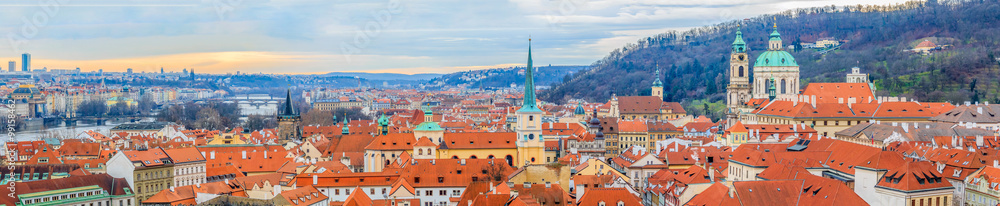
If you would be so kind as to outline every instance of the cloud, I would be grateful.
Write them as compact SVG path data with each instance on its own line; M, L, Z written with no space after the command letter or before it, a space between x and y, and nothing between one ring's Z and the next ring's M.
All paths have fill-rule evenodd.
M37 27L37 35L29 35L17 49L34 54L33 67L66 68L80 67L84 70L122 71L130 67L138 71L159 71L160 66L171 72L193 67L200 71L217 73L250 72L281 73L324 73L334 71L396 71L406 73L432 72L441 73L502 65L523 64L529 35L533 38L535 60L537 64L588 65L616 49L645 37L672 30L681 30L795 8L830 5L891 4L905 0L670 0L520 0L498 1L438 0L353 0L337 1L315 0L145 0L141 1L79 0L67 1L41 25L33 25L31 18L45 11L36 0L11 0L0 3L0 35L23 35L25 26ZM18 61L20 53L7 41L0 43L0 57ZM344 53L343 46L356 48L352 53Z

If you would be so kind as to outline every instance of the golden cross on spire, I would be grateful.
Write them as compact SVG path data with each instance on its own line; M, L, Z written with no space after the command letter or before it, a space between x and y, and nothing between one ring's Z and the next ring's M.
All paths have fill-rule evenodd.
M774 20L773 23L773 27L776 28L777 28L776 23L776 16L773 16Z

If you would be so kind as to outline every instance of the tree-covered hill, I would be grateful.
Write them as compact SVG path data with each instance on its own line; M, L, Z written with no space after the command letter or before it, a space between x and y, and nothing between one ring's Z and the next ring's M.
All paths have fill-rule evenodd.
M689 110L697 114L705 114L704 108L709 108L707 114L718 117L728 81L727 77L728 59L737 26L742 23L742 32L753 57L767 49L767 40L775 21L785 45L813 42L824 37L833 37L845 41L838 49L825 53L815 49L796 49L790 51L800 65L801 85L813 82L843 82L845 74L855 65L870 74L881 95L905 96L924 101L985 101L998 102L1000 72L1000 2L992 0L956 1L913 2L891 6L832 6L794 10L680 32L674 31L649 37L611 52L608 56L594 63L589 70L577 73L573 77L549 90L541 92L540 97L547 101L560 102L575 98L581 98L593 101L605 101L614 93L620 95L637 95L648 94L655 65L660 65L666 89L666 100L683 102ZM907 51L925 39L951 47L925 55Z
M472 88L492 88L509 87L513 84L523 87L524 81L524 67L508 67L506 68L498 68L466 71L447 74L429 81L428 86L437 86L454 85ZM534 76L536 85L541 86L545 86L559 83L570 79L572 75L580 71L588 68L588 66L535 66L536 72Z

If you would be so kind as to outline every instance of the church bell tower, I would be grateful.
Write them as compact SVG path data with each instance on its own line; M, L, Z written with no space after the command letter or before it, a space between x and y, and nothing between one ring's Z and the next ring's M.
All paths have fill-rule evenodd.
M517 124L516 128L517 140L516 144L518 152L517 159L514 163L517 167L529 164L541 164L546 163L544 149L544 138L542 137L541 122L541 117L545 114L537 106L534 88L533 77L533 68L532 64L530 40L529 38L528 59L525 74L524 95L522 107L515 112L517 119Z
M729 80L726 93L727 115L728 122L733 123L739 119L739 110L751 97L749 62L749 57L747 54L747 49L746 44L742 37L741 29L738 27L735 40L732 44L732 48L730 61Z

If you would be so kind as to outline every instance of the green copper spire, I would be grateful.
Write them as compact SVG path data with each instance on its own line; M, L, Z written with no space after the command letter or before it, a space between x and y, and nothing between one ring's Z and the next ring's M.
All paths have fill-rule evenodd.
M768 80L770 83L768 89L767 87L767 91L769 98L769 100L774 100L776 97L776 91L775 80L773 77Z
M770 38L769 41L781 41L780 36L776 23L776 17L774 17L773 30L774 31L770 34Z
M525 73L525 82L524 101L522 107L518 111L528 111L533 112L537 111L540 112L541 110L537 107L533 79L533 71L534 69L532 64L531 49L531 39L529 38L528 56L527 65Z
M350 134L349 130L349 126L348 125L351 119L347 118L346 112L344 115L345 117L342 129L342 134L345 135Z
M657 63L655 73L654 79L655 78L653 83L653 87L663 87L663 84L660 79L660 70Z
M732 44L734 53L742 53L746 51L746 43L743 39L741 30L741 26L738 26L736 33L736 38Z

